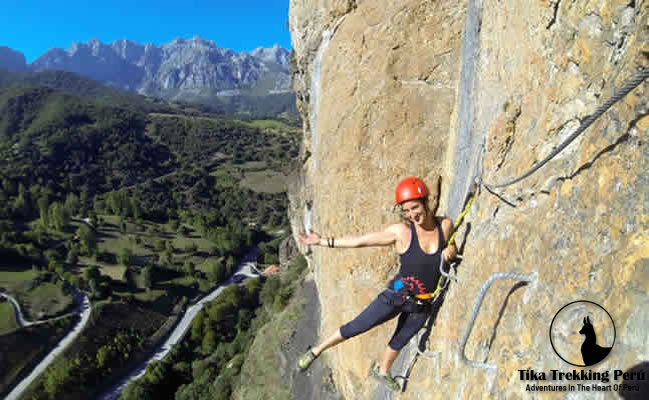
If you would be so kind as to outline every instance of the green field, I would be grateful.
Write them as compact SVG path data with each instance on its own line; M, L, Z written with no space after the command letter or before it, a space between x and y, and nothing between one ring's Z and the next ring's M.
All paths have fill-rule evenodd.
M280 121L274 120L255 120L247 122L240 122L249 127L261 129L267 129L280 131L282 132L297 133L302 129L298 128L292 127Z
M161 297L166 294L166 291L162 290L151 290L144 292L140 292L136 294L134 296L137 300L145 302L154 302Z
M55 284L47 282L39 285L33 289L24 293L22 297L24 308L23 313L28 320L38 320L48 318L62 313L74 304L74 299L69 295L64 294L60 284Z
M30 269L19 271L14 271L0 270L0 287L4 288L7 292L12 293L19 291L26 286L26 282L30 281L35 278L38 274L34 271Z
M13 306L11 305L9 301L0 301L0 335L3 335L19 327L15 318L15 314Z
M237 167L245 171L260 171L264 170L268 167L267 166L266 162L262 161L250 161L240 164L238 164Z
M99 266L100 272L103 275L109 276L112 279L116 281L121 281L124 276L124 272L126 271L126 267L122 265L107 265L103 264Z
M102 215L104 222L98 229L98 248L100 252L107 252L117 256L125 249L129 249L136 259L151 256L159 256L162 252L155 249L156 243L161 241L170 242L174 248L174 264L181 266L185 261L190 260L196 264L201 264L212 257L208 256L213 250L213 243L197 235L193 227L184 224L191 232L188 236L184 236L167 225L163 224L156 224L146 221L141 224L126 222L126 232L120 232L120 218L112 215ZM113 264L88 257L79 257L79 263L83 265L98 265L103 274L110 276L114 279L118 280L122 279L125 267L117 263ZM187 248L194 245L198 248L196 252L190 253Z
M286 191L286 176L282 173L269 168L266 162L262 161L250 161L242 164L221 166L210 172L210 175L216 177L220 186L232 186L239 180L239 186L253 191L259 193L267 193L274 194L281 193Z
M0 287L4 288L8 294L12 295L20 304L25 318L28 320L34 320L48 318L59 314L73 303L73 298L68 295L64 295L61 291L60 284L56 285L48 282L43 282L37 285L32 282L38 275L38 273L30 269L21 271L0 271ZM10 308L12 306L7 303Z
M271 193L280 193L286 191L286 177L281 173L270 170L264 170L262 171L255 171L245 172L244 177L240 184L240 185L256 192Z

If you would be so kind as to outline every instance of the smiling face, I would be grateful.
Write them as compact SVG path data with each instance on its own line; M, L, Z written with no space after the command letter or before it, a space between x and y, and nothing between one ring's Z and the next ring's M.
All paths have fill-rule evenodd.
M421 225L425 220L427 213L427 211L423 201L419 199L415 200L404 201L401 205L402 212L404 217L414 224Z

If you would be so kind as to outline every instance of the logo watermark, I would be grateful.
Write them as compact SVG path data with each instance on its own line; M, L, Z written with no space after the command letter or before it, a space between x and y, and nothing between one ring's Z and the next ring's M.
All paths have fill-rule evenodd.
M558 368L545 371L537 371L531 368L518 370L518 379L526 383L525 390L529 392L616 392L624 398L633 399L642 398L649 390L649 386L645 371L649 370L649 362L645 361L629 369L594 370L588 368L602 362L613 352L617 334L615 323L609 312L597 303L585 300L579 300L567 304L559 309L550 323L549 334L552 349L563 362L579 369L565 368Z

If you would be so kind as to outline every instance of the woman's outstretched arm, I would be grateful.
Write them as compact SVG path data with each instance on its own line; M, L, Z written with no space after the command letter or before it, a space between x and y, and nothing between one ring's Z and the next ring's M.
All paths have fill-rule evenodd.
M386 246L394 244L397 239L397 224L390 226L383 231L369 233L358 236L347 236L338 238L334 237L324 237L315 231L308 234L300 233L299 240L301 244L322 246L336 248L353 248L379 246Z

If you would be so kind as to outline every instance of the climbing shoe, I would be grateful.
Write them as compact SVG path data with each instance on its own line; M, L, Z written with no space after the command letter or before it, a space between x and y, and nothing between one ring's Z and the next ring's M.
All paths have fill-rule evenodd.
M377 365L371 369L371 376L375 379L380 383L389 389L393 391L400 391L401 387L399 383L390 375L384 375L380 373L379 366Z
M298 369L301 371L305 371L317 357L312 351L310 347L305 354L298 360Z

